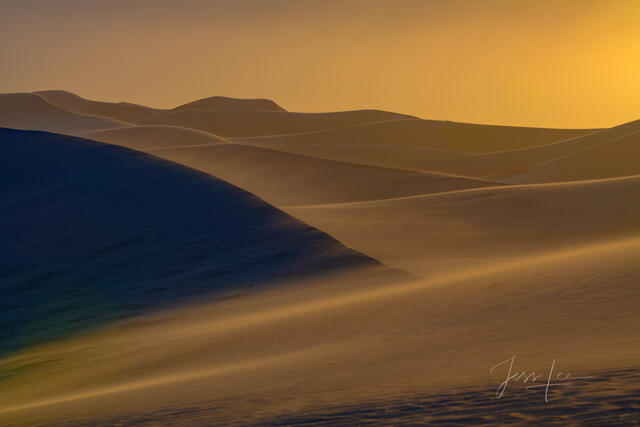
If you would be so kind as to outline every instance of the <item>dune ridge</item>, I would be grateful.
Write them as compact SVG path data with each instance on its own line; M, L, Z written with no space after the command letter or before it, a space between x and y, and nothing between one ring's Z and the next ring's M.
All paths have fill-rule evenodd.
M183 147L188 148L192 146L201 146L232 143L225 138L206 132L193 129L171 126L132 126L84 133L82 137L102 142L114 144L141 151L161 149L169 147Z
M393 197L493 185L495 183L461 177L359 165L321 159L235 143L224 143L229 140L201 132L169 127L132 127L91 133L84 135L90 138L141 150L152 154L205 172L234 184L277 206L344 202L382 199ZM169 145L178 142L182 145Z
M310 155L326 159L413 170L450 173L466 176L485 177L478 175L472 167L468 171L462 166L457 166L455 160L460 159L463 165L467 156L488 154L497 151L548 144L569 138L593 133L598 130L573 130L496 126L429 120L389 120L377 122L360 124L344 128L308 132L295 134L244 138L233 138L237 142L295 153Z
M14 93L12 94L0 94L0 126L28 130L42 130L75 135L89 131L119 127L127 124L113 120L72 113L55 106L34 94L26 93Z
M221 96L213 96L184 104L174 108L170 111L191 110L224 110L229 111L238 110L261 111L287 111L270 99L247 99L233 98Z
M85 99L77 95L67 91L61 90L47 90L32 93L53 105L67 111L84 115L95 116L122 122L132 123L150 117L165 110L162 110L125 102L112 103Z
M147 125L169 125L193 128L210 132L225 137L242 137L287 134L350 126L356 124L386 120L393 118L417 119L407 115L376 110L360 110L324 113L297 113L282 111L257 111L235 110L231 111L219 110L178 110L159 114L137 123Z
M524 183L549 182L554 179L546 180L540 179L526 180L526 172L538 165L548 163L608 144L635 135L640 129L640 121L634 121L607 129L549 144L545 144L524 148L507 150L489 153L480 153L463 156L443 158L435 169L455 173L464 173L471 176L508 183L513 182ZM621 156L617 158L608 158L611 172L607 174L594 174L584 173L586 168L602 168L602 164L596 163L589 165L588 161L581 166L577 164L573 165L583 172L572 177L585 180L609 177L615 177L635 174L632 168L621 168L616 170L617 164L622 163L626 160ZM562 180L567 181L571 180L571 169L567 169L568 177ZM521 179L517 177L523 175Z
M640 173L640 164L637 160L640 155L640 129L627 134L616 137L600 144L595 144L559 157L529 166L524 173L517 173L510 179L506 173L504 181L530 183L540 182L571 181L608 178L622 176L634 175Z
M265 143L287 144L291 143L308 144L328 142L344 144L365 143L373 145L386 144L467 152L489 152L550 143L595 132L600 129L559 129L489 125L433 120L408 120L400 118L392 118L369 123L361 123L346 127L326 130L310 131L300 135L291 135L273 136L263 139Z
M418 274L427 275L438 271L480 264L496 258L508 259L554 249L634 234L640 231L640 204L637 199L640 189L640 175L629 177L579 182L489 187L377 201L317 206L288 207L283 210L310 224L326 231L348 245L373 256L388 265Z

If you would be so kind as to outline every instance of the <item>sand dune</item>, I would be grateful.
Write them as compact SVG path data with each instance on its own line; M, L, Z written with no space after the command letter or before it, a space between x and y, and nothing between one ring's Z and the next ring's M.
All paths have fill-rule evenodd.
M425 171L439 171L464 175L469 174L453 160L462 157L467 153L483 153L546 144L593 132L595 130L571 130L494 126L427 120L390 120L343 128L289 135L283 135L237 139L238 142L334 160L347 161L356 163Z
M451 158L466 157L466 153L455 151L398 145L391 142L385 145L381 144L351 143L335 143L328 139L323 143L285 143L269 142L270 137L258 138L233 138L232 140L238 143L298 154L316 157L323 159L347 162L357 164L427 172L442 168L443 161L449 163ZM303 138L303 134L293 134L291 140L299 135Z
M460 270L426 280L390 286L365 275L316 287L299 286L135 320L100 334L29 350L0 361L0 365L14 374L4 381L11 387L0 390L0 420L7 426L26 422L35 425L72 420L86 424L114 424L126 420L151 425L269 424L308 425L314 418L325 425L327 413L358 423L372 414L370 406L385 410L377 421L395 425L408 416L410 424L459 423L474 419L474 424L491 425L508 419L528 425L530 413L551 407L556 420L582 420L600 424L609 419L633 421L634 399L624 404L619 400L632 390L639 345L637 307L640 302L640 288L628 285L640 279L636 261L640 253L640 240L635 238L553 252L512 263L489 263L480 269ZM507 371L504 365L491 372L491 368L517 354L514 370L548 374L553 360L555 371L588 377L561 388L551 387L546 404L543 389L525 391L522 383L514 380L506 389L503 401L494 399ZM579 405L591 404L598 408L605 402L620 410L587 411ZM452 393L459 393L469 405L452 404ZM21 373L25 364L32 366L30 377ZM625 369L626 377L609 375ZM438 406L413 404L425 400ZM575 404L581 409L568 411Z
M260 111L287 111L271 100L265 99L246 99L232 98L220 96L214 96L194 101L177 107L171 110L173 111L180 110L224 110L228 111L237 110Z
M187 148L195 146L203 146L230 143L227 139L209 133L192 129L169 126L133 126L85 133L82 136L92 140L114 144L142 151L150 151L165 148Z
M203 171L240 187L277 206L343 202L384 199L392 197L447 191L493 185L489 182L459 177L368 166L326 160L238 144L220 144L214 135L208 137L214 142L206 143L206 135L202 132L191 135L196 131L167 127L132 127L89 134L86 136L102 141L138 149L169 160Z
M288 135L265 138L263 143L286 144L309 144L329 142L339 144L355 144L392 145L470 152L489 152L545 144L591 133L596 129L551 129L486 125L430 120L400 120L396 118L337 129L306 133L302 135Z
M285 208L287 212L313 226L320 228L350 246L366 253L390 266L425 275L440 271L485 263L488 259L517 257L634 234L640 232L640 203L636 203L640 189L640 176L626 178L559 184L548 184L485 188L372 202Z
M96 116L113 120L131 123L142 120L163 111L162 110L125 102L116 103L88 100L66 91L58 90L46 90L33 93L42 98L49 103L67 111L80 114L92 116Z
M60 135L0 129L0 237L0 386L0 424L5 425L334 425L388 424L429 425L569 424L624 425L635 423L640 407L639 269L640 243L640 120L603 130L560 130L477 125L427 120L372 110L311 114L285 112L272 101L212 97L127 123L76 114L144 114L146 107L86 101L64 92L46 93L61 109L32 94L0 94L0 124L86 136L112 145ZM560 372L589 378L551 389L549 403L540 389L528 391L516 380L509 383L504 400L495 396L507 373L491 374L492 367L514 356L517 370L547 374L551 364Z
M375 110L365 110L323 113L296 113L281 111L240 111L190 110L181 110L162 113L138 123L145 125L168 125L184 127L202 130L226 137L244 137L298 133L324 129L330 129L351 126L357 124L401 118L412 119L412 117L400 114Z
M493 185L486 181L439 174L416 172L331 161L259 148L235 144L231 145L223 145L196 147L169 150L155 149L151 153L211 174L244 189L277 206L282 206L374 200L403 196L473 188Z
M597 179L640 174L640 123L636 123L638 127L638 131L613 139L608 142L590 147L549 161L537 164L529 168L523 173L517 174L508 181L525 183L536 182L571 181L576 180Z
M328 131L325 142L306 142L307 134L251 138L233 138L235 142L327 159L345 161L355 163L459 175L498 182L511 183L533 183L595 179L633 175L640 173L640 168L634 160L638 155L640 122L633 122L583 136L553 143L517 149L483 153L470 153L440 149L406 146L399 143L377 144L357 143L365 139L353 139L351 143L340 140L335 143Z
M431 164L433 169L451 173L455 173L507 182L551 182L552 178L545 180L539 175L537 179L515 178L541 163L550 162L593 149L599 146L615 142L628 137L635 138L635 134L640 131L640 121L634 121L582 136L550 144L535 146L522 149L509 150L492 153L483 153L465 156L443 158L437 165ZM592 165L574 165L583 172L578 172L572 175L572 165L566 170L567 176L577 179L589 179L631 175L636 168L621 165L617 171L618 161L625 161L621 159L615 160L605 155L602 162L597 162ZM591 175L583 169L592 167L609 169L609 174L604 171L595 173ZM613 161L613 163L603 163L606 161Z
M179 300L225 292L245 293L252 286L295 277L323 274L352 267L378 265L376 261L346 248L325 234L301 223L246 192L205 174L135 151L82 139L44 133L2 129L0 183L2 190L0 265L3 276L0 312L12 314L0 319L0 352L74 331L127 315L140 313L151 308L175 304Z
M107 129L122 126L126 124L112 120L77 114L66 111L51 104L36 95L27 93L17 93L13 94L0 94L0 126L18 129L35 130L42 130L70 134L77 134L94 130Z

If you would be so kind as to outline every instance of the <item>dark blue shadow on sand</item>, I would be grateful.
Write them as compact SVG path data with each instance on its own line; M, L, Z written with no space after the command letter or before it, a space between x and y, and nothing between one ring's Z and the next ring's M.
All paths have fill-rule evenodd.
M376 261L345 247L329 236L292 218L247 192L206 174L136 151L83 139L42 132L20 131L0 128L0 354L101 325L106 322L226 291L242 292L251 286L357 266L376 265Z

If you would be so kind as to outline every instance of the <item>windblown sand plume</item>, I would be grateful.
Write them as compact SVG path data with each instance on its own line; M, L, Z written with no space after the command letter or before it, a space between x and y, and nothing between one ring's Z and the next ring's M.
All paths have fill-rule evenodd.
M640 409L640 269L640 124L633 122L606 129L552 129L483 125L435 121L378 110L308 113L288 112L272 100L209 97L169 109L88 100L62 90L0 95L0 187L2 191L0 267L3 277L0 324L0 424L5 425L413 425L443 423L454 425L547 424L621 425L635 422Z

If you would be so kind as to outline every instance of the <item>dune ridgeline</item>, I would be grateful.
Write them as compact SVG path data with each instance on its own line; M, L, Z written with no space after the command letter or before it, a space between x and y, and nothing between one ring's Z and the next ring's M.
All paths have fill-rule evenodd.
M640 405L640 121L601 129L545 129L434 121L386 111L366 110L315 113L290 112L271 100L209 97L169 109L88 100L61 90L0 95L0 237L0 425L306 425L411 424L491 425L512 423L620 425L636 420ZM496 398L511 357L516 370L548 374L550 366L586 379L547 391L514 381Z

